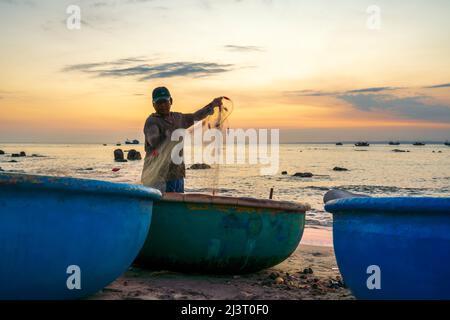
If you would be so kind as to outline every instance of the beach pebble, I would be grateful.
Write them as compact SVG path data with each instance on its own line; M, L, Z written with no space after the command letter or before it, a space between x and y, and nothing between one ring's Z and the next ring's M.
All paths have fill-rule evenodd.
M133 161L137 161L142 159L142 157L140 153L140 152L137 151L133 149L131 151L130 149L127 156L127 160Z
M303 270L303 274L313 274L313 269L311 268L306 268Z
M303 172L305 173L299 172L297 173L296 173L293 175L294 177L309 178L313 177L313 174L309 172Z
M198 170L211 169L211 166L207 164L203 164L197 163L198 164L194 164L188 169L194 170Z
M282 277L278 277L274 280L275 284L283 284L284 283L284 279Z
M282 171L282 175L287 175L289 173L286 171Z
M280 274L276 272L272 272L269 276L269 278L273 279L274 280L279 277L280 277Z
M333 171L348 171L348 169L341 167L335 167L334 166Z
M408 151L405 150L397 149L393 149L392 152L403 153Z
M113 167L112 172L117 172L121 170L120 168L114 168Z

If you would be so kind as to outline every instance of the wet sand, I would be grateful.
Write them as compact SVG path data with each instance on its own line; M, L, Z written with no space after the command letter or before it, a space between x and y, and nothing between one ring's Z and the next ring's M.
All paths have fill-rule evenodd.
M165 271L153 271L132 267L120 278L97 294L88 299L98 300L188 300L208 299L213 300L221 299L228 300L251 300L270 299L277 300L310 299L333 300L354 299L349 290L344 287L336 263L333 248L329 246L300 245L291 257L275 267L256 273L245 275L216 276L206 275L185 274Z

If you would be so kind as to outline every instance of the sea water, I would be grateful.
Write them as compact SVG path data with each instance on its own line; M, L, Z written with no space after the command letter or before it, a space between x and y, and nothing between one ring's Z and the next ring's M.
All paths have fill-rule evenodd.
M368 194L372 196L450 196L450 147L443 145L414 146L410 145L391 146L375 144L365 148L358 148L351 145L337 146L329 144L282 144L280 148L279 172L275 175L265 176L260 175L260 165L247 165L243 164L221 165L219 169L201 170L187 170L186 192L208 192L212 186L217 186L219 195L251 197L267 199L270 193L270 188L274 188L274 199L309 203L313 208L307 215L307 225L326 228L332 227L332 215L324 212L322 200L324 193L331 188L342 188L352 192ZM139 183L143 161L120 163L114 163L113 151L118 148L125 150L133 148L144 154L144 145L118 147L114 145L90 144L0 144L0 150L6 151L7 155L0 155L0 168L7 171L56 176L67 176L130 183ZM297 172L310 172L315 175L311 178L292 177ZM25 151L28 157L12 158L9 154ZM343 167L349 170L341 172L333 171L333 167ZM409 150L411 152L395 153L393 149ZM32 153L43 157L31 157ZM287 175L282 175L281 171L287 171ZM113 172L114 168L119 171Z

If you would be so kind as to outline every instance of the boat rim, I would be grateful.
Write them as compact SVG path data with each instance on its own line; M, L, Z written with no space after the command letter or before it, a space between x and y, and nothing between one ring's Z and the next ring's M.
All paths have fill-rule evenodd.
M359 197L355 198L349 198L333 200L325 204L325 210L334 214L349 214L357 211L361 212L394 213L445 213L450 214L450 197L379 197L375 198L369 197Z
M0 175L0 189L5 187L10 188L15 188L58 191L84 193L117 195L121 196L159 200L161 197L161 192L158 190L134 184L119 183L106 181L78 178L49 176L28 174L14 173L2 173Z
M164 193L161 199L164 202L185 202L203 204L210 204L234 206L258 208L275 209L275 210L302 213L311 210L311 205L304 203L298 203L286 201L281 201L266 199L259 199L247 197L240 197L220 196L198 193Z

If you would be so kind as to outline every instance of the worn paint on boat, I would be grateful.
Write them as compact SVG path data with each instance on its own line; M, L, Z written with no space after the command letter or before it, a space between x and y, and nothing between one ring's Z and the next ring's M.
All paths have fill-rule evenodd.
M141 248L148 233L151 220L153 200L159 199L161 195L159 191L140 186L81 179L50 177L19 174L1 173L0 181L0 299L76 299L95 293L116 279L129 267ZM68 267L79 266L81 289L70 290L67 285L68 278L76 273Z
M325 209L333 214L333 228L334 248L338 265L345 282L357 298L362 299L450 299L450 198L408 197L396 198L350 198L331 201L326 204ZM376 278L367 279L376 273L380 275L380 289L374 286ZM379 266L379 272L375 270Z
M226 273L233 274L253 272L279 264L293 253L300 241L303 233L305 221L305 212L310 209L308 205L266 200L212 196L199 194L176 194L166 193L162 200L155 202L150 233L135 263L153 269L160 269L187 272Z

